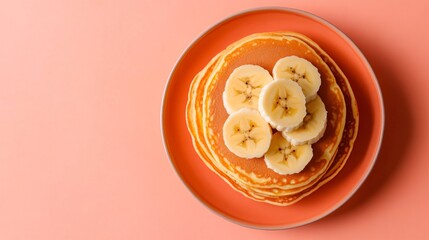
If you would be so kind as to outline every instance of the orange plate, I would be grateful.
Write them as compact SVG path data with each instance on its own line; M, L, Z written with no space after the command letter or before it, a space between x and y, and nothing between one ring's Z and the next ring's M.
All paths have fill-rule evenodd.
M331 213L349 199L362 183L374 165L381 143L384 126L384 111L381 92L375 76L368 62L358 48L345 35L332 25L324 20L309 13L293 9L277 8L265 8L252 10L237 14L226 19L212 27L195 40L186 50L176 64L171 74L165 90L162 109L162 131L165 148L174 167L180 177L193 194L205 205L227 219L244 226L267 229L284 229L309 223L319 219ZM231 188L223 180L210 170L206 166L199 158L194 149L185 121L185 110L189 87L193 78L214 56L228 45L239 39L252 33L281 30L294 31L308 36L320 45L337 63L347 76L355 93L360 113L360 123L358 135L353 152L344 168L334 179L312 194L294 205L286 207L280 207L254 201L245 197Z

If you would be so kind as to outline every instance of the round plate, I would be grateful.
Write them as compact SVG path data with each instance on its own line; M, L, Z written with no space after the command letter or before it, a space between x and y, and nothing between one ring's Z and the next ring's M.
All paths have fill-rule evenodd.
M230 17L213 26L194 41L186 50L176 64L171 74L165 90L162 109L162 131L165 148L174 167L180 177L193 194L206 206L228 219L244 226L267 229L283 229L301 225L315 221L331 213L349 199L362 183L374 165L381 143L384 126L384 110L380 89L373 71L364 56L351 40L331 24L320 18L309 13L298 10L281 8L265 8L243 12ZM235 41L252 33L283 30L298 32L308 36L321 46L336 62L348 78L356 96L360 114L360 122L358 135L353 152L342 171L331 181L306 198L291 206L281 207L254 201L245 197L240 193L234 190L206 166L194 150L191 138L186 126L185 113L189 87L193 78L216 54Z

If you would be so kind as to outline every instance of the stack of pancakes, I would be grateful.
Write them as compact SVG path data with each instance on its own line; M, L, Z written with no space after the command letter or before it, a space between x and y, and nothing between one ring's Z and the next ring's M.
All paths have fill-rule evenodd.
M357 105L353 92L347 79L333 59L314 42L306 36L293 32L270 32L250 35L230 45L211 60L204 69L197 74L190 85L186 114L186 118L189 131L192 137L195 150L208 167L222 178L232 187L245 196L255 200L281 206L293 204L313 192L332 179L342 169L350 154L357 135L358 125L358 112ZM230 152L223 141L222 130L223 125L228 115L223 105L222 96L226 81L233 70L241 65L250 64L258 65L271 72L277 60L293 55L306 59L316 66L321 75L322 83L318 94L325 104L328 112L327 128L324 135L317 143L313 144L313 157L304 170L298 173L289 175L281 175L269 169L262 158L246 159L240 158Z

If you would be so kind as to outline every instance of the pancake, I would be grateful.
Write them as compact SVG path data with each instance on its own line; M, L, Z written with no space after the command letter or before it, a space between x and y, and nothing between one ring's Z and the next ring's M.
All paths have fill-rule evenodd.
M216 173L235 189L244 195L258 201L266 202L277 205L289 205L309 194L328 181L341 169L350 153L357 131L357 109L353 94L345 76L334 62L313 42L304 36L296 33L283 33L277 32L251 35L233 44L214 58L209 63L194 79L190 87L186 118L196 151L209 168ZM277 60L287 55L294 55L303 57L312 62L319 70L322 76L322 84L319 94L327 106L329 123L324 137L318 142L313 145L315 152L313 159L301 173L290 175L281 175L277 174L266 167L263 159L241 159L232 154L224 145L221 134L221 130L227 114L223 107L221 95L226 79L234 68L244 64L257 64L270 71ZM337 150L340 150L340 157L336 157ZM343 135L344 125L346 129Z
M214 158L215 164L220 164L241 183L254 187L263 188L279 187L285 190L306 186L324 173L331 162L340 140L339 136L343 130L345 114L345 106L341 91L328 67L316 53L303 42L297 39L283 36L279 37L267 34L263 35L259 34L250 36L229 47L218 62L211 77L205 88L203 99L203 125L204 137ZM306 58L316 66L321 74L323 84L319 92L320 97L326 102L329 122L324 136L318 143L313 145L314 158L303 171L297 174L287 175L280 175L267 168L261 159L245 159L239 158L232 154L225 145L221 134L223 125L228 115L223 107L221 98L226 80L231 73L236 67L246 64L255 64L271 70L278 59L290 55L294 55Z

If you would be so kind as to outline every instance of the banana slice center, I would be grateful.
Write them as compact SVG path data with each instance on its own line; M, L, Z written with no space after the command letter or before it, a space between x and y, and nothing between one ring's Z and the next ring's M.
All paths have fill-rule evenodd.
M236 134L237 134L243 137L242 138L240 145L243 147L247 147L249 144L254 143L256 144L256 140L253 136L253 132L256 128L257 127L255 123L247 123L245 124L241 124L236 126L235 129Z
M283 109L282 116L280 117L284 117L289 114L290 107L289 106L290 104L288 98L288 94L286 90L284 89L279 89L278 93L277 91L277 95L274 99L275 103L273 106L274 107L273 110L279 107L282 109Z
M287 97L283 97L279 96L277 101L276 102L277 105L281 105L279 106L285 110L288 110L288 106Z
M277 99L276 104L274 108L275 108L279 107L283 109L281 116L282 118L288 115L289 113L288 101L287 97L283 97L279 96Z
M258 85L260 86L256 85L256 86L252 84L251 80L250 80L253 76L249 77L247 77L239 78L240 81L244 83L245 86L244 89L235 89L237 94L238 95L242 94L245 96L244 101L244 102L249 101L247 102L251 102L253 97L257 97L257 95L256 90L261 88L262 86Z
M298 82L300 80L307 79L306 76L305 71L304 73L300 73L296 71L296 69L290 66L291 67L286 68L285 72L289 73L291 76L291 80L296 81L294 82Z
M297 158L296 154L296 150L292 148L286 147L279 147L278 150L283 156L283 158L284 164L288 165L289 161L288 160L292 158L292 159L296 159Z

